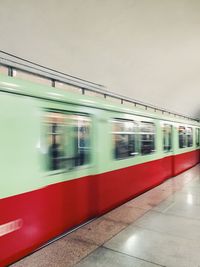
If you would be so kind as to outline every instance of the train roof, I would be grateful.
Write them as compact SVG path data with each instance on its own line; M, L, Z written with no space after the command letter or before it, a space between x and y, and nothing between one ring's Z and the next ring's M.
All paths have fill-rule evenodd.
M8 76L0 73L0 91L14 94L32 97L42 99L54 101L76 105L86 106L92 108L107 110L116 112L125 113L141 116L170 121L198 126L200 126L200 124L198 121L190 119L168 112L168 114L164 112L148 107L144 111L144 107L138 107L131 103L133 105L128 105L128 103L122 103L117 104L111 100L107 100L99 97L91 96L84 95L80 93L75 93L67 92L65 90L58 88L40 84L17 78ZM76 91L78 92L78 87Z

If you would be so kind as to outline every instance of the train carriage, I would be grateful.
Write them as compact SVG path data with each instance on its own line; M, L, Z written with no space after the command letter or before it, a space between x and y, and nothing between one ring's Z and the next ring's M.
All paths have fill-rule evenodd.
M28 254L55 237L93 218L97 217L132 198L161 183L167 179L199 163L199 131L200 125L197 121L151 111L107 101L97 97L75 94L48 86L0 75L0 123L1 127L0 150L1 173L0 186L0 266L5 266Z

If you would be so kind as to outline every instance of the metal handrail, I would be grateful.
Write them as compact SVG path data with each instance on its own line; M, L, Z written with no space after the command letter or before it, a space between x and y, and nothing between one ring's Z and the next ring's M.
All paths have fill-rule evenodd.
M172 111L147 103L128 97L118 94L110 92L106 87L100 84L92 82L70 75L64 73L41 65L33 62L14 55L1 50L0 51L0 64L8 69L8 75L13 76L13 71L21 71L25 73L31 74L51 81L51 86L54 87L56 82L61 82L61 83L77 87L77 88L82 89L82 94L85 94L85 90L93 92L98 93L104 96L104 98L111 97L120 100L121 104L124 104L124 102L128 102L134 104L135 106L139 105L144 107L146 109L153 109L155 112L158 111L162 112L163 114L167 114L181 117L182 118L195 121L199 121L198 119L190 117L189 116Z

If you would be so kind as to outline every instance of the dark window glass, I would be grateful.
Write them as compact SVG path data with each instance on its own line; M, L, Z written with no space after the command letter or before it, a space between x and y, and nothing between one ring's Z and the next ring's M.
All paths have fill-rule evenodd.
M144 155L151 154L151 153L155 152L155 133L156 127L155 129L155 124L150 122L141 122L140 129L140 136L141 154Z
M63 114L55 113L47 113L45 117L45 123L46 129L45 134L46 132L47 150L47 154L48 158L47 163L48 164L47 169L52 170L58 170L64 168L63 160L65 157L65 149L64 151L65 137L64 131L65 125L65 117Z
M162 128L163 130L163 150L166 152L171 151L172 147L172 125L166 124L164 124Z
M47 170L59 170L66 171L78 166L84 165L89 163L90 159L90 135L91 121L89 117L81 115L76 115L59 113L55 112L47 112L45 118L45 127L47 151Z
M178 130L179 138L179 148L185 148L187 145L186 134L186 130L184 126L179 126Z
M195 131L196 135L196 146L198 147L200 144L200 129L198 128L197 127Z
M117 159L123 159L134 156L138 154L136 150L136 139L137 129L136 124L132 121L116 119L117 120L112 121L112 133L114 144L114 158Z
M192 147L193 145L193 129L190 127L189 126L186 130L186 137L187 143L187 147Z
M90 159L90 155L91 143L90 145L91 140L90 136L91 126L91 122L89 118L87 117L80 116L76 116L73 121L74 122L75 142L75 154L76 158L75 165L78 166L84 165L89 163Z

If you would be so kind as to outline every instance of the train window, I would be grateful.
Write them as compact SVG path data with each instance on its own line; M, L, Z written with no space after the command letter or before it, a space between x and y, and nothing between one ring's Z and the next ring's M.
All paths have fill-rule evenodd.
M140 127L140 138L141 154L144 155L150 154L154 152L155 152L155 133L156 131L155 124L150 122L141 122Z
M171 151L172 145L172 125L166 124L164 124L162 129L163 131L163 150L166 152Z
M65 142L64 128L65 126L65 116L64 114L56 113L47 113L45 117L45 122L44 120L46 137L47 149L48 160L47 165L47 169L52 170L56 170L63 169L64 167L64 162L63 160L66 156L64 148Z
M8 74L8 68L1 65L0 66L0 73L4 74Z
M53 171L57 170L66 171L78 166L84 165L89 163L90 159L90 135L91 121L89 117L80 115L65 114L61 113L53 112L47 112L45 118L45 126L47 150L47 169Z
M195 131L196 137L196 146L198 147L200 144L200 129L198 128L197 127Z
M187 146L186 133L186 128L183 126L179 126L178 130L179 136L179 148L185 148Z
M70 115L69 118L71 122L72 128L73 126L73 131L74 145L74 152L75 160L74 162L75 166L79 166L89 164L90 160L91 140L91 120L89 117L80 115Z
M112 133L114 144L114 158L117 159L123 159L137 155L138 153L136 150L136 142L137 126L133 121L123 120L117 119L113 121L112 122Z
M187 147L192 147L193 145L193 129L190 127L189 126L186 130L186 135L187 143Z

